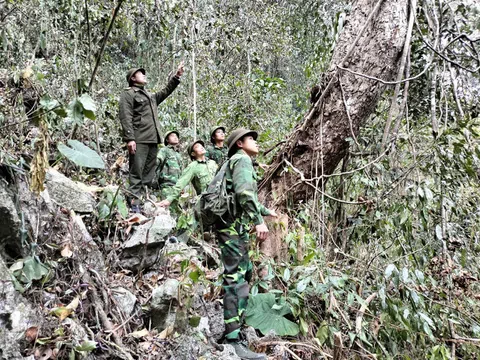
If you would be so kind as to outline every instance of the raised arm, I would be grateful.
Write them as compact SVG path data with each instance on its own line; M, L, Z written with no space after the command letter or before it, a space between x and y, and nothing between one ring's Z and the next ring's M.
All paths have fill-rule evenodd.
M183 61L179 64L179 66L175 74L175 75L170 78L165 88L155 94L155 97L157 105L158 105L166 99L176 88L180 82L180 78L184 72Z

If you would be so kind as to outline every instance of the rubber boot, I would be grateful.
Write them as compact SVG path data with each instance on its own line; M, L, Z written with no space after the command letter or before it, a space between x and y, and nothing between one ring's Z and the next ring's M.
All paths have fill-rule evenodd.
M228 344L233 346L238 357L239 357L243 360L267 360L267 358L265 354L261 353L257 353L250 350L247 345L243 342L228 342Z

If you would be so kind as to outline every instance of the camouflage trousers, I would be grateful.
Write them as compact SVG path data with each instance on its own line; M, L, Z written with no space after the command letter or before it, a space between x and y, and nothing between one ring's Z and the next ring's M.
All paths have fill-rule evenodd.
M248 303L249 289L249 282L252 277L252 265L249 258L249 236L247 227L238 220L229 226L217 228L218 241L221 251L222 262L224 266L223 281L224 297L223 301L224 307L225 337L230 340L238 339L240 330Z

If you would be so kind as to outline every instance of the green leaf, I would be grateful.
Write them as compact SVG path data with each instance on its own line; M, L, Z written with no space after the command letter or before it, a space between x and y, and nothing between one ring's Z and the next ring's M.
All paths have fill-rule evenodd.
M82 124L84 116L83 111L83 106L81 102L77 99L74 99L69 103L68 108L68 115L71 120L76 124Z
M197 283L200 277L200 270L196 269L196 270L189 273L189 278L195 283Z
M49 98L48 96L43 96L40 101L40 106L44 109L48 111L53 109L59 106L59 102L57 100Z
M291 273L290 272L289 268L285 268L283 275L283 280L286 282L288 282L290 278Z
M97 343L95 341L85 340L80 345L75 347L75 351L80 352L88 352L96 349L96 347Z
M33 257L29 257L24 260L24 265L22 271L23 276L21 280L25 282L25 283L29 283L34 280L39 280L49 272L49 268L40 262L37 256Z
M107 219L110 214L110 208L105 202L101 202L98 206L99 219L102 220L103 220Z
M291 314L290 306L284 302L279 304L276 303L275 295L270 293L265 293L250 297L246 313L246 317L245 320L248 325L260 330L262 334L266 334L272 330L279 336L294 336L298 334L299 330L299 326L293 322L285 318L285 315Z
M85 93L77 100L82 104L83 110L83 114L88 118L92 120L95 120L96 116L95 115L96 108L95 104L93 100L89 95Z
M394 270L398 272L397 267L393 264L389 264L386 269L385 272L385 277L388 279L392 274Z
M303 279L297 284L296 291L300 293L304 291L309 283L310 283L310 277L308 277Z
M122 217L123 218L127 218L128 214L128 209L125 201L124 198L119 195L117 195L117 209L120 214Z
M58 144L57 148L61 153L71 161L80 166L91 168L105 169L105 166L103 160L97 152L89 148L82 143L76 140L69 140L68 143L69 147L63 144Z
M424 282L424 275L420 270L416 269L415 269L415 274L418 280L422 283Z
M316 334L316 338L319 340L322 345L325 343L329 336L329 329L328 325L326 321L323 321L318 330Z
M300 317L300 329L302 334L305 335L308 333L308 329L309 327L307 321L302 317Z

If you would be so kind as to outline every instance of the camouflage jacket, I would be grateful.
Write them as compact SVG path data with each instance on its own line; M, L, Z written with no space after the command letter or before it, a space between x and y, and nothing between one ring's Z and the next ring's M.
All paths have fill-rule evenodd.
M205 191L213 178L218 168L215 162L207 159L205 162L194 160L187 166L178 180L171 190L167 200L171 202L177 199L184 188L191 182L195 190L198 195Z
M231 179L237 203L236 218L239 218L243 224L248 224L252 223L256 225L262 224L264 221L262 216L266 216L270 215L270 211L258 202L257 174L254 169L252 159L242 150L238 150L230 159L229 168L230 166Z
M211 144L207 146L206 151L206 157L216 162L219 167L221 167L223 163L224 163L228 156L228 148L224 143L223 147L219 147L216 145Z
M123 139L125 142L132 141L139 143L160 143L161 139L160 122L159 124L157 106L162 102L173 92L180 82L179 78L175 77L171 77L166 87L158 93L152 94L146 91L143 87L133 86L126 88L120 96L119 105L119 116L123 131Z
M176 150L174 146L168 145L161 148L157 155L157 166L156 171L158 182L159 188L161 189L166 187L175 185L179 178L181 174L183 166L183 162L180 153Z

